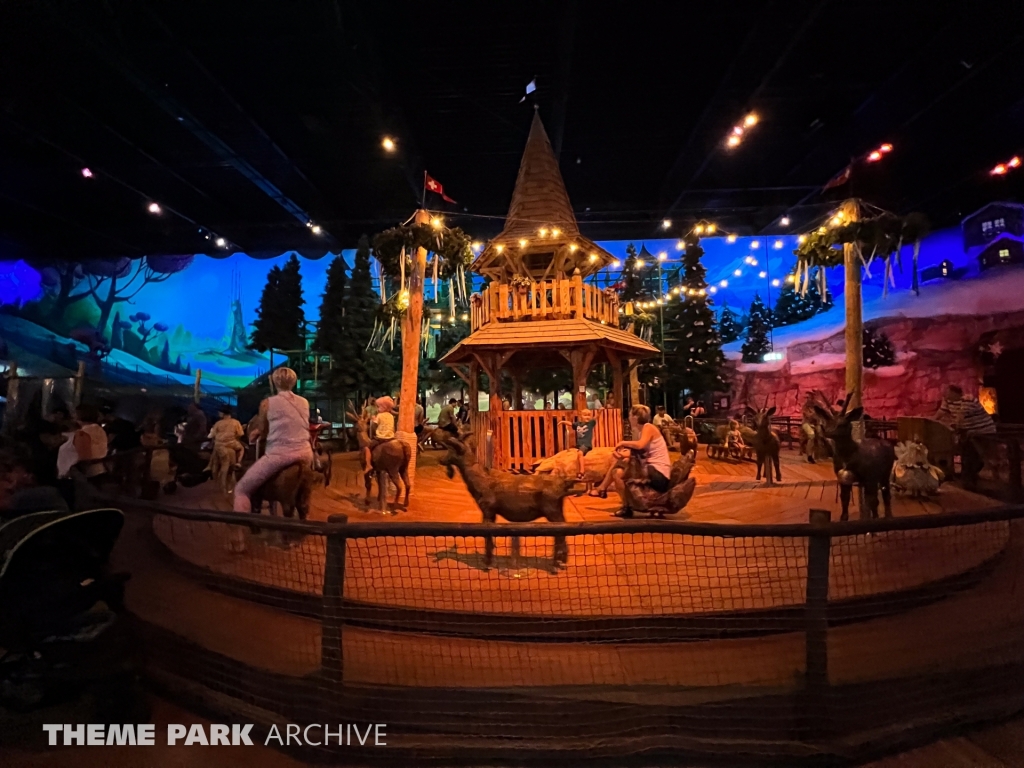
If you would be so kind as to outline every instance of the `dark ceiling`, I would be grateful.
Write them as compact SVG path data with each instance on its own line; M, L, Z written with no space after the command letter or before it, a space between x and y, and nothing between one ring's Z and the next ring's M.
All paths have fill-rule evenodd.
M535 98L559 158L583 231L594 239L651 237L664 217L674 219L673 232L700 217L741 233L774 229L784 213L797 225L819 216L838 196L852 193L893 211L923 210L940 226L991 199L1020 199L1024 192L1024 170L993 178L987 170L1024 149L1024 10L1019 2L772 0L754 2L605 4L580 0L414 3L261 0L201 2L175 0L9 0L0 3L0 259L21 255L68 257L244 250L256 254L294 248L310 254L340 248L409 216L417 202L425 168L459 204L427 200L478 238L495 233L509 201ZM857 166L850 186L822 194L821 186L851 160L884 142L895 148L881 163ZM723 146L730 127L753 109L762 119L738 149ZM380 146L383 135L395 136L400 151L389 155ZM535 77L538 92L521 104L525 85ZM163 206L161 216L146 212L151 201ZM319 237L306 225L309 219L324 227Z

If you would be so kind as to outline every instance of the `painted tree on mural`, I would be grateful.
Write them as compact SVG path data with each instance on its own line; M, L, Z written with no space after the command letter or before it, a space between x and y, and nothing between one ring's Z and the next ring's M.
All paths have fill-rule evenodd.
M345 336L347 327L346 314L346 290L348 279L348 268L343 255L338 255L332 261L327 271L326 285L321 300L315 345L318 351L333 355L339 343Z
M771 329L771 315L757 292L750 307L747 323L747 335L746 340L742 346L742 361L749 363L758 363L763 362L765 354L771 351L769 336Z
M253 324L253 331L251 335L251 347L260 352L271 350L300 350L305 348L305 321L300 266L297 256L293 254L283 267L273 267L270 271L256 311L257 318Z
M671 301L664 307L665 337L665 352L667 368L667 383L671 391L678 393L684 390L699 396L716 391L722 391L726 386L721 374L724 359L712 301L707 290L706 271L701 261L704 252L695 236L687 239L683 259L683 271L678 300Z
M93 298L100 312L96 327L97 332L102 335L106 334L112 311L117 304L131 301L148 285L165 281L172 275L187 269L193 263L194 255L173 255L169 256L150 256L137 260L126 258L89 260L82 263L82 271L89 286L87 293Z
M726 304L724 304L719 318L719 331L722 343L730 343L738 339L740 334L740 324L735 314L730 310Z

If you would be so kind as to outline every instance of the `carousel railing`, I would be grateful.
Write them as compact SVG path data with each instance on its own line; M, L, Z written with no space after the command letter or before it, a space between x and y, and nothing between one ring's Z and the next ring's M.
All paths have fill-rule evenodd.
M537 462L550 457L563 450L575 447L575 434L571 427L559 423L563 421L571 423L581 415L579 410L524 410L520 411L502 411L494 421L488 411L471 415L471 427L476 438L478 457L482 462L490 461L495 469L529 469ZM622 440L622 422L620 409L601 409L593 410L596 423L593 447L611 447ZM487 455L487 445L491 446L491 456ZM491 432L489 443L486 435Z
M618 324L618 300L614 295L598 287L584 283L580 275L566 279L553 279L512 285L507 283L492 283L481 292L472 297L471 327L474 332L492 322L585 318L609 324Z

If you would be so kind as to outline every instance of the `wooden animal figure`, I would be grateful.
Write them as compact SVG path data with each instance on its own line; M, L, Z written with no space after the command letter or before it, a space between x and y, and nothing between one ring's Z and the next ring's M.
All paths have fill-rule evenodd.
M449 450L439 462L446 467L449 478L453 478L456 467L481 512L485 523L494 523L499 516L512 523L531 522L542 518L555 523L565 522L563 504L573 481L556 474L516 475L482 467L478 462L472 436L463 441L449 435L439 436ZM568 559L568 546L565 536L555 536L554 541L553 564L555 568L566 566ZM485 536L485 566L489 569L493 562L493 536Z
M388 480L394 483L396 490L393 504L397 505L402 488L404 488L404 506L408 508L410 493L410 484L408 476L408 469L412 452L407 444L397 439L392 439L375 446L371 453L372 472L365 475L365 503L369 506L371 501L373 476L376 476L378 487L378 508L381 513L388 514L387 498ZM369 432L369 418L367 414L358 415L349 410L349 415L355 425L357 439L362 457L362 449L368 447L372 441Z
M652 517L663 518L667 515L675 515L682 511L694 494L696 481L689 475L695 462L695 452L690 452L685 454L673 464L669 481L669 490L661 494L650 487L636 451L630 456L623 479L628 506L635 512L646 512Z
M782 482L780 463L780 439L777 433L771 429L771 418L776 411L776 406L756 410L748 408L754 422L754 434L749 443L756 455L757 471L756 480L760 481L763 468L767 486L773 485L773 475L772 470L774 466L775 481Z
M233 491L237 477L235 469L236 453L232 447L223 445L215 445L211 453L209 467L212 477L216 482L222 493L226 495Z
M264 501L279 504L284 517L293 517L297 511L300 520L308 519L312 489L323 480L323 475L311 468L307 462L301 461L290 465L281 470L251 494L251 512L260 515Z
M892 517L890 481L896 454L892 445L883 440L866 438L857 443L852 436L852 424L862 418L864 408L858 407L846 412L852 395L848 394L842 410L837 415L817 406L816 411L824 424L823 435L833 443L833 464L840 486L840 494L842 509L841 520L847 520L853 484L859 484L862 489L862 497L868 516L872 518L878 518L878 492L881 491L886 517Z
M579 451L573 447L559 452L548 458L542 460L535 465L533 471L538 474L557 474L570 479L576 479L579 471ZM613 447L599 447L591 450L584 458L585 473L581 479L585 483L600 483L616 460Z

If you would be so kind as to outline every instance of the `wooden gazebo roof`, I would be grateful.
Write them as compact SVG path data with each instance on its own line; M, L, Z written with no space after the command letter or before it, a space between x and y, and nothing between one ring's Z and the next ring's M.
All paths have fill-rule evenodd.
M531 356L538 360L537 351L548 350L554 352L592 345L599 350L610 350L628 358L645 358L660 354L657 348L632 333L612 326L583 319L565 319L529 322L493 323L477 331L451 349L440 361L451 366L471 362L474 352L531 350ZM595 362L603 361L598 357Z
M488 243L473 265L474 271L501 281L517 275L542 279L570 275L578 268L583 277L611 265L615 257L581 234L551 145L539 115L535 112L504 228L500 234Z

